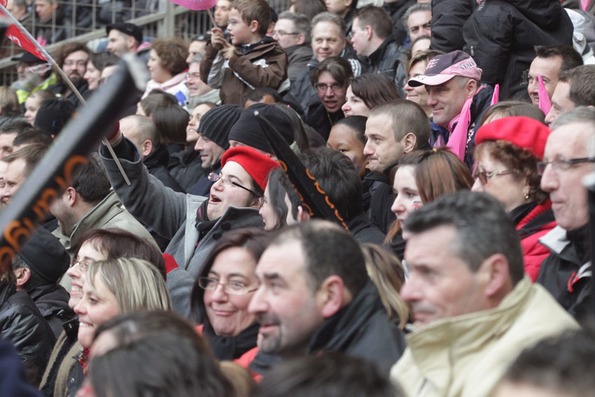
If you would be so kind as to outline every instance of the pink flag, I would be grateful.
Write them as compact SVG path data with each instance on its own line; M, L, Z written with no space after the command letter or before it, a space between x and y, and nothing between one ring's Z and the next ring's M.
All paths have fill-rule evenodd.
M500 85L498 84L496 84L494 88L492 97L490 105L491 107L499 102L500 90Z
M216 4L217 0L169 0L172 2L188 9L197 11L206 10L213 8Z
M23 49L41 59L46 60L46 58L40 49L38 44L33 40L31 36L21 24L6 10L5 6L7 0L0 0L0 15L8 18L12 22L6 32L6 37Z
M541 75L537 75L539 87L538 88L539 107L543 112L544 114L548 114L552 106L550 98L544 83Z

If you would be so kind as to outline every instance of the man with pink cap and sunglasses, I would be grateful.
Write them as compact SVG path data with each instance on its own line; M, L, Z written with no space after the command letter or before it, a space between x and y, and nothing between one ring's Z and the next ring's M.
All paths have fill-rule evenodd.
M480 85L482 73L471 56L462 51L458 50L439 55L430 60L423 75L411 78L407 84L412 87L424 85L428 92L428 104L432 109L432 119L434 123L448 130L449 138L447 142L437 141L436 146L447 145L457 156L471 167L473 163L472 153L476 122L480 119L483 112L491 104L493 91L492 87Z

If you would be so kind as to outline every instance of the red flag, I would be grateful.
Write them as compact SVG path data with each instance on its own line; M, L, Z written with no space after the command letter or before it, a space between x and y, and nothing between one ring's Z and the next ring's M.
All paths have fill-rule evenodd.
M41 50L39 45L20 23L6 10L5 6L7 0L0 0L0 15L9 19L11 23L6 32L6 37L10 39L14 43L28 52L43 60L47 60Z
M191 10L199 11L204 10L208 10L216 5L217 0L169 0L172 2L179 5Z

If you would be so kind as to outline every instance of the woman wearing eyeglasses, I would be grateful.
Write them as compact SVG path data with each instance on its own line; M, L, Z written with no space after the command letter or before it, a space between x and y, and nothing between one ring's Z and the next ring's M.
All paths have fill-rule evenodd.
M501 118L484 125L477 131L475 155L476 162L474 174L475 181L472 190L486 192L500 201L515 223L523 251L526 272L534 282L538 275L542 261L550 254L549 250L538 242L539 238L556 226L548 195L540 189L541 176L538 172L538 162L542 159L546 141L550 131L543 123L528 117L520 116Z
M238 359L249 352L254 353L259 326L254 315L248 312L248 306L254 292L259 286L255 273L256 264L270 239L264 230L250 228L228 231L217 242L207 257L204 268L193 288L191 301L193 315L199 324L197 330L206 337L216 357L221 360L233 360Z

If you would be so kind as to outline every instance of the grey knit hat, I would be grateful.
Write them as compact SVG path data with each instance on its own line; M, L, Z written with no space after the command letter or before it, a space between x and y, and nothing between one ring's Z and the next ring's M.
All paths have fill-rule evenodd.
M221 105L207 111L202 117L198 129L198 133L203 135L214 142L223 149L229 149L229 142L228 135L231 128L239 118L243 110L238 105Z

